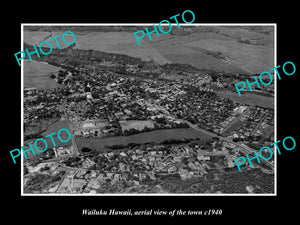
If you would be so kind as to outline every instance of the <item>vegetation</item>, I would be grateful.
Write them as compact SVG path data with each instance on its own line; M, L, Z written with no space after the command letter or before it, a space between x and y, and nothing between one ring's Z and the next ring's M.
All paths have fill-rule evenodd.
M71 157L64 161L64 163L66 166L73 167L80 167L82 163L82 161L80 157L76 156L75 157Z
M43 190L50 185L53 185L53 183L60 181L65 172L64 171L60 171L58 174L50 176L51 175L45 174L36 174L33 176L31 176L24 187L24 193L32 193L37 191L38 192L42 190Z
M254 189L254 193L274 193L274 179L273 175L265 174L259 169L254 169L246 170L242 173L238 172L235 168L235 170L229 170L225 173L221 173L215 170L210 170L209 173L199 178L195 178L189 179L184 181L179 178L174 177L161 180L160 184L164 190L170 193L214 193L218 191L225 193L248 193L245 186L249 186L258 187Z

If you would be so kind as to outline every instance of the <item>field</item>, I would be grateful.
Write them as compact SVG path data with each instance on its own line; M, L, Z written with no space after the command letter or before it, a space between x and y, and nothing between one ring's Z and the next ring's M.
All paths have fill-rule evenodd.
M61 68L53 66L46 63L34 61L31 62L27 60L23 60L24 66L24 87L35 87L39 89L50 89L59 87L59 84L58 84L52 79L48 77L49 73L54 72L56 72Z
M33 135L42 133L47 130L48 126L49 126L54 123L58 121L60 119L58 118L51 118L53 119L43 120L35 121L35 122L30 124L30 126L25 129L24 134L25 136L29 135Z
M127 31L117 32L115 30L111 32L94 32L88 31L84 32L84 28L78 29L72 28L76 37L75 48L88 50L90 49L113 53L118 53L140 58L147 61L152 60L160 64L171 63L184 63L189 64L201 69L212 69L216 71L221 71L235 73L253 74L268 70L274 66L274 32L272 26L256 26L249 27L241 26L237 27L231 26L191 26L187 27L183 25L179 29L174 25L170 34L161 34L158 38L155 33L151 35L152 39L150 41L146 33L144 38L140 39L141 45L138 44L134 36L134 31ZM64 31L55 31L55 27L53 32L37 31L28 31L24 32L24 39L26 43L38 45L42 40L48 40L55 35L64 33ZM227 60L223 60L215 56L219 51ZM63 48L67 46L59 39ZM208 51L213 54L207 54ZM133 30L135 26L131 26ZM55 43L52 47L56 47Z
M271 27L263 28L266 30L271 32L262 32L258 29L250 29L242 27L216 26L214 27L195 27L192 32L186 32L180 35L176 34L169 36L165 35L150 41L146 39L149 44L160 52L164 56L168 59L173 62L190 64L201 69L201 68L212 69L216 71L222 71L236 73L243 73L247 74L260 73L274 67L274 35ZM229 60L225 61L206 53L208 51L215 53L219 52Z
M50 38L60 35L57 39L61 48L63 49L64 48L69 47L69 45L67 45L63 42L62 37L64 31L58 31L60 32L52 31L54 32L36 31L33 32L29 31L24 31L24 42L31 45L35 45L38 47L41 42L47 40L45 41L49 41L52 45L52 48L58 48L55 40L50 40ZM68 32L65 36L65 40L68 42L72 42L73 38L71 34L69 33ZM49 47L48 44L43 44L42 47ZM75 33L75 35L77 39L77 35Z
M134 36L133 33L129 32L83 32L77 33L74 31L76 38L75 45L76 43L75 49L91 50L98 50L111 53L116 53L129 55L129 56L142 58L143 60L148 61L152 60L162 64L170 62L155 49L145 41L141 40L142 44L138 45ZM46 40L53 44L53 48L57 48L54 40L50 41L49 39L54 36L58 34L63 34L63 32L39 32L26 31L24 34L24 41L29 44L33 44L38 45L42 40ZM68 45L64 44L62 40L58 38L60 45L61 43L62 48L68 47ZM44 47L47 47L46 43Z
M45 32L41 31L29 32L25 31L24 34L24 42L28 43L26 44L34 45L38 45L50 35L51 35L51 32Z
M270 108L274 109L274 98L270 97L266 97L264 96L246 93L243 93L241 97L238 96L238 94L230 91L225 91L221 92L218 92L218 94L224 97L226 97L230 99L235 102L246 104L252 106L256 105L262 107L266 108Z
M109 137L101 139L97 138L80 138L76 137L77 144L79 149L81 149L84 147L92 149L95 149L99 151L103 150L105 146L120 145L126 145L130 143L139 143L137 144L147 143L151 142L160 143L166 140L173 139L181 140L186 138L187 139L193 139L197 138L204 139L209 139L212 137L201 132L195 130L191 128L183 128L181 129L174 129L158 130L142 133L126 136Z
M268 70L274 66L273 52L268 48L263 46L246 44L240 43L235 40L200 40L188 43L187 46L195 48L199 46L207 50L215 52L221 52L225 56L233 60L232 64L241 69L251 74L257 73Z
M89 49L98 50L106 52L124 54L134 57L138 57L146 61L152 60L162 64L170 62L154 48L150 45L144 41L141 45L138 45L134 36L133 33L125 32L93 32L83 35L77 35L78 37L75 48L88 50Z

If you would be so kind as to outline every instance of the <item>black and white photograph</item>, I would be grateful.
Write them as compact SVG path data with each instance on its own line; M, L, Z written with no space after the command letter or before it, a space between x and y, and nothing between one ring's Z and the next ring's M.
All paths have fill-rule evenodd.
M294 222L298 214L297 200L299 196L297 180L299 154L297 149L298 99L297 75L298 57L296 5L285 2L275 7L258 2L204 2L192 6L178 2L170 4L149 2L105 4L101 2L62 2L33 4L26 3L6 7L2 16L3 26L1 52L3 57L2 64L1 113L3 121L2 156L3 220L13 222L19 217L23 223L84 224L182 224L190 225L240 223L246 221L257 223L272 223L281 219Z
M274 153L267 148L260 152L261 156L269 160L256 159L240 162L234 160L256 157L252 152L274 142L275 115L274 110L275 94L273 78L266 75L260 77L263 84L255 83L254 75L259 75L263 70L274 68L276 29L276 24L187 24L179 27L175 24L161 26L162 32L154 25L125 24L117 25L110 24L98 25L23 25L23 35L24 49L33 54L23 59L23 126L24 149L30 149L29 142L35 147L33 151L28 151L23 161L23 194L80 194L84 195L119 194L157 194L161 195L180 194L220 195L233 194L265 194L270 195L275 193L275 184ZM48 135L57 132L61 129L68 129L70 138L69 142L61 142L57 134L53 134L53 143ZM247 79L251 85L238 93L235 84ZM133 35L139 33L147 33L144 38L138 39ZM33 46L40 46L40 57L38 57ZM68 139L67 132L61 132L62 140ZM39 137L45 140L36 141ZM161 33L171 30L168 34ZM53 38L57 39L58 45Z

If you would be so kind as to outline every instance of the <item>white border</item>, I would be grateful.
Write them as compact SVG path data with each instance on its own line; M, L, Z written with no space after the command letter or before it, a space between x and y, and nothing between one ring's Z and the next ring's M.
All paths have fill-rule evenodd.
M275 157L274 158L275 167L274 176L274 193L266 194L227 194L228 193L220 194L168 194L164 193L162 194L158 193L148 194L87 194L89 193L81 194L23 194L23 165L24 157L21 157L21 196L99 196L97 197L106 196L277 196L277 153L274 146ZM23 45L24 35L23 31L24 26L149 26L154 25L150 23L91 23L32 23L21 23L21 51L23 51ZM277 64L277 23L193 23L191 24L180 24L180 26L274 26L274 68ZM23 121L23 108L24 76L24 64L22 61L21 66L21 146L23 146L23 130L24 126ZM277 141L277 76L274 75L275 79L274 86L275 86L274 109L274 125L275 135L274 140ZM178 25L175 23L171 23L173 27L173 25ZM167 26L167 24L162 24L162 26ZM156 25L159 23L153 23Z

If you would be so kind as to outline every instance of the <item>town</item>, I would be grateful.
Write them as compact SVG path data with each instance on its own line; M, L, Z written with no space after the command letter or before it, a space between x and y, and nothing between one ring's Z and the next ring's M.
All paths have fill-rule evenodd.
M235 75L226 75L181 64L170 64L160 65L154 62L147 62L128 56L80 50L73 50L69 48L58 55L56 53L36 59L60 67L60 71L49 74L49 77L59 84L58 89L41 90L37 88L24 88L24 130L25 144L47 131L47 127L57 125L66 126L72 133L72 141L54 147L24 163L24 193L84 193L89 194L108 193L273 193L274 159L249 167L246 162L243 166L243 176L237 169L234 160L262 147L274 142L274 109L237 102L223 96L221 90L234 90ZM67 56L69 51L79 55L70 62Z

